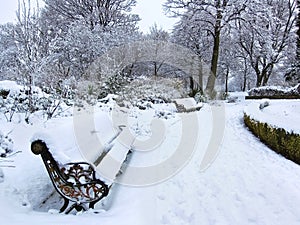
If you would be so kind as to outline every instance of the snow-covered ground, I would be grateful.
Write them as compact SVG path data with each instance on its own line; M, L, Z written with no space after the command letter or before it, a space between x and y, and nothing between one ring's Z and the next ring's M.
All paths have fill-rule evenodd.
M255 120L260 122L267 123L275 128L282 128L291 133L295 133L300 134L300 128L299 124L300 118L300 109L299 100L273 100L271 101L267 99L263 99L259 101L255 101L251 104L245 108L245 113Z
M56 195L52 196L53 188L40 158L32 154L30 150L30 141L36 132L46 129L49 135L61 137L61 143L69 140L67 135L62 133L54 133L63 124L72 124L72 118L63 118L53 119L45 123L37 123L33 125L28 125L24 123L7 123L4 119L0 121L0 128L3 133L8 134L14 141L14 148L23 152L7 159L15 162L0 162L0 165L8 164L15 165L15 168L2 168L4 175L4 182L0 183L0 214L1 224L9 225L73 225L77 224L102 225L149 225L167 224L172 225L181 225L246 224L273 225L289 224L293 225L300 224L300 170L299 166L277 154L264 145L246 129L243 123L243 110L253 101L243 101L237 103L225 104L225 126L221 143L216 156L207 169L203 170L201 165L213 133L212 127L217 124L212 115L212 107L221 108L223 104L217 103L211 105L205 104L199 112L193 112L198 116L197 127L198 142L194 152L181 170L172 176L158 183L141 187L135 187L128 185L116 185L104 205L98 203L95 210L75 215L68 215L58 214L55 209L60 209L61 203ZM155 165L156 161L163 161L175 152L179 141L184 135L181 121L187 114L182 117L171 110L162 117L165 129L163 141L155 147L154 151L144 152L140 151L133 154L131 163L137 166L148 165ZM130 112L132 123L131 130L136 126L135 132L145 137L150 134L151 128L144 122L153 118L157 113L149 111L136 111ZM294 101L295 107L299 109L300 101ZM48 201L42 202L51 195ZM190 136L194 131L190 129Z

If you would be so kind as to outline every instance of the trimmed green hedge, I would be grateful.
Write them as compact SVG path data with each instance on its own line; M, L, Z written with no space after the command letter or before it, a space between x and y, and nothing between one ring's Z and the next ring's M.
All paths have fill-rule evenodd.
M252 132L255 135L264 143L276 152L300 165L300 135L298 134L290 133L285 130L281 128L276 128L272 127L266 123L262 123L250 118L250 116L244 114L244 121L246 125Z
M270 95L263 95L261 96L246 96L245 98L246 100L250 99L248 100L257 99L262 99L266 98L267 99L300 99L300 95L272 95L274 96Z

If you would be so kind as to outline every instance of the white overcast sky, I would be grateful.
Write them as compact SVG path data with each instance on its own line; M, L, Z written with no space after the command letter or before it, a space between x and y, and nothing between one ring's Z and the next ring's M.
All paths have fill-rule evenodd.
M176 21L175 19L169 18L164 15L162 5L166 0L137 0L137 5L134 9L133 12L140 15L142 20L139 24L140 29L145 32L149 32L149 27L156 23L160 27L166 30L170 31L173 25ZM15 11L17 10L18 0L0 0L0 6L1 4L0 13L0 23L14 22L16 17Z

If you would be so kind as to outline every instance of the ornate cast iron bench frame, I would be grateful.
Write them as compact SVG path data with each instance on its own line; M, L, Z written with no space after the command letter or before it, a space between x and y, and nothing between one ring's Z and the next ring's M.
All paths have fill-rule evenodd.
M55 159L54 159L47 146L46 143L41 140L37 140L31 143L31 148L32 152L36 155L41 155L43 161L53 185L58 193L63 197L64 203L60 210L60 213L65 212L67 214L74 209L78 211L85 211L88 209L87 205L89 205L89 208L94 208L94 205L103 198L107 196L109 192L109 187L101 180L96 178L96 174L94 169L92 165L86 162L67 163L67 164L60 166ZM67 209L70 201L74 203Z

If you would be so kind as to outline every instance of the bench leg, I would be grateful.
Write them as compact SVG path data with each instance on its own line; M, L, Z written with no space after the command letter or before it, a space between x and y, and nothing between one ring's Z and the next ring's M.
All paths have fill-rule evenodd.
M64 199L64 205L61 207L60 212L61 213L66 210L67 207L69 203L69 200L65 198Z
M96 203L97 202L91 202L89 205L90 210L91 209L94 209L94 207Z
M80 211L87 211L87 209L85 205L83 204L79 204L75 203L71 206L70 207L65 213L65 214L69 214L73 209L75 209L79 212Z
M65 213L65 214L69 214L76 206L76 204L73 204Z

